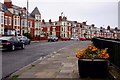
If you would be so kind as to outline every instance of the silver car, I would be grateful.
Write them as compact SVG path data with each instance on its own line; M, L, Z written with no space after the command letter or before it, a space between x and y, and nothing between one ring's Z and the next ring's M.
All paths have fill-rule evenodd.
M51 41L58 41L58 37L57 37L53 35L49 35L51 36L48 36L48 42Z
M20 40L24 42L26 45L31 43L31 40L25 36L17 36Z
M71 40L77 40L78 42L79 38L77 37L71 37Z

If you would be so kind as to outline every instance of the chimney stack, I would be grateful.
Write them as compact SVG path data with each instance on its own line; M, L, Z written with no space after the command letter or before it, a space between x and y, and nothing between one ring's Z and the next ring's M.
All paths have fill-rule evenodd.
M86 25L86 22L83 22L83 25Z
M42 23L45 24L45 20L43 18Z
M67 20L67 16L66 18L64 15L63 20Z
M95 27L95 25L93 24L90 26Z
M52 22L50 18L49 22L51 25Z
M62 21L62 16L59 16L59 21Z
M12 1L10 0L4 0L4 4L8 7L11 8L12 6Z

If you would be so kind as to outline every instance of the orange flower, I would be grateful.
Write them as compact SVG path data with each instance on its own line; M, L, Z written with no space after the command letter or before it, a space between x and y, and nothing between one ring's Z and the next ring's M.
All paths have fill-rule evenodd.
M97 48L93 48L92 51L97 51L98 49Z
M76 53L76 57L79 58L92 58L90 59L97 58L109 58L109 53L108 55L107 50L108 48L103 49L101 50L97 48L94 46L91 45L89 46L85 49L81 50L78 50Z
M109 54L107 54L109 53L105 54L104 58L109 58Z
M89 45L88 48L91 49L94 47L91 45Z

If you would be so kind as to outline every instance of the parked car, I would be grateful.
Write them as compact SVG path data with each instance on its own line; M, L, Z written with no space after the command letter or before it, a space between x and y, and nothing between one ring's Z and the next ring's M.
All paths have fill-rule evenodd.
M20 40L24 42L25 44L26 45L31 43L31 40L25 36L17 36Z
M77 37L71 37L71 40L79 40L79 38Z
M19 48L23 49L25 48L25 46L24 42L19 40L17 37L13 36L3 36L5 37L0 37L0 50L7 50L8 49L14 51L17 47L21 47Z
M53 35L49 35L51 36L48 36L48 42L51 41L58 41L58 37L57 37Z
M82 37L78 39L82 41L86 40L86 38Z

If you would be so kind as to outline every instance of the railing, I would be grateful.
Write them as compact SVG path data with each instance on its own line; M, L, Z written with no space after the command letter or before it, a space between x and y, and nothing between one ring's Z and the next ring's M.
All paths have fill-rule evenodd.
M108 48L108 52L110 56L110 59L109 59L112 64L116 66L120 69L120 39L116 39L104 38L93 38L92 40L94 45L98 48L101 49Z

